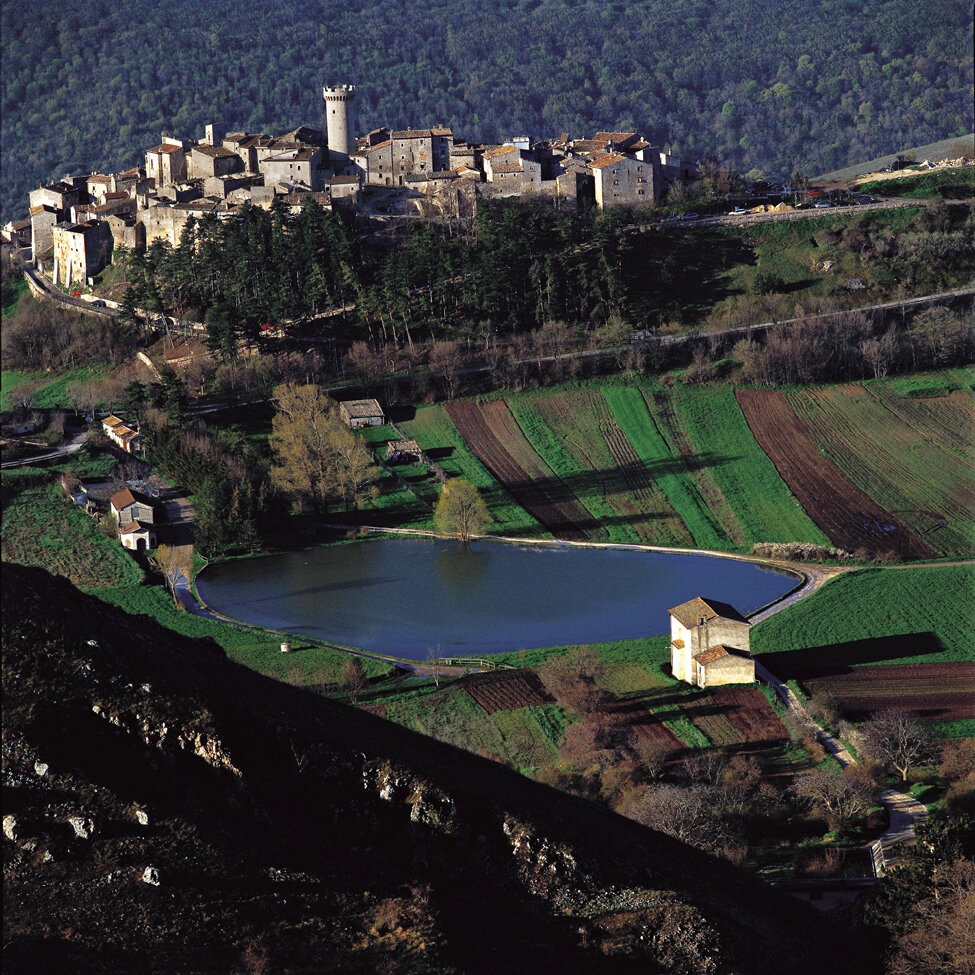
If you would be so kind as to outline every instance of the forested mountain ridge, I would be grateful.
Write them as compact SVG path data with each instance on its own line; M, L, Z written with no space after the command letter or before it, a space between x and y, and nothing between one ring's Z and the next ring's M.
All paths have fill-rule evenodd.
M940 0L934 5L908 0L825 0L813 6L796 0L626 0L609 4L583 0L474 0L466 4L419 0L322 4L299 0L264 0L248 3L143 0L121 6L103 0L46 1L2 5L2 219L25 213L29 188L64 171L116 168L136 163L162 131L197 138L208 121L261 132L321 120L321 82L356 82L358 130L387 123L402 127L442 122L470 139L493 140L525 132L538 139L567 131L578 137L602 129L637 129L656 142L696 159L709 152L740 169L825 171L861 158L970 131L972 110L971 6L958 0Z

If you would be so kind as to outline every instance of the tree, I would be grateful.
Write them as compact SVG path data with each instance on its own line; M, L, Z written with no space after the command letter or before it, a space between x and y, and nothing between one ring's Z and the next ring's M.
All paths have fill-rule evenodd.
M455 394L459 370L463 361L463 351L460 343L456 341L440 341L433 344L430 361L431 367L440 377L444 387L444 392L448 400L452 400Z
M358 657L353 657L343 662L340 673L340 681L341 685L348 695L351 703L356 704L359 697L368 682L364 667Z
M434 511L434 522L438 530L444 533L458 535L465 545L473 535L481 533L491 520L486 504L472 483L461 477L445 482Z
M188 581L192 573L192 561L187 547L162 545L155 550L154 560L162 572L165 580L172 593L175 603L179 603L176 592L176 586L181 578Z
M865 755L880 764L892 767L901 774L901 779L906 782L910 769L934 758L934 743L927 727L914 713L893 709L878 713L860 727L861 748Z
M342 422L335 403L316 386L285 383L274 389L277 412L272 421L272 432L269 442L274 458L271 470L272 483L300 505L307 501L325 511L333 501L340 500L357 507L377 475L366 448Z
M795 795L811 805L821 809L832 827L837 828L845 825L869 808L873 798L873 789L867 780L852 766L840 772L829 769L814 769L798 777L790 789Z
M559 703L572 708L584 717L600 709L606 699L606 694L598 684L604 669L602 662L590 647L577 647L567 653L553 655L538 668L539 675L548 690L555 696Z

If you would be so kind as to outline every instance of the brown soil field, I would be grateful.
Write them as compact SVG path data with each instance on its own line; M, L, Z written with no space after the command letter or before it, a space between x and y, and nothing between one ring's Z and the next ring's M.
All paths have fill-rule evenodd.
M555 395L540 395L532 398L531 403L582 469L592 471L598 478L607 504L630 525L641 541L658 544L691 545L693 538L618 424L600 391L569 391Z
M457 402L448 404L447 410L458 431L478 458L519 504L557 537L573 540L602 539L607 533L585 510L526 439L504 401L494 401L484 404Z
M525 707L552 704L555 700L548 692L537 674L528 668L515 670L500 670L474 675L464 679L463 683L467 692L487 713L492 714L498 711L515 710Z
M737 390L736 398L757 441L771 460L785 482L810 517L837 546L852 551L863 549L873 555L881 555L893 551L906 558L929 558L937 555L931 548L850 481L835 463L822 454L782 392L771 390Z
M848 716L858 719L878 710L893 708L914 711L929 720L975 719L975 662L949 663L951 662L914 665L884 665L861 667L844 674L803 680L803 685L810 695L830 691Z
M680 704L682 708L696 725L718 746L732 746L748 744L768 745L788 740L789 735L778 715L773 711L765 696L756 688L739 686L716 687L701 695L697 695Z
M675 753L686 751L687 745L653 714L643 701L635 700L615 700L607 705L606 710L622 723L629 726L637 737L660 741L672 747Z

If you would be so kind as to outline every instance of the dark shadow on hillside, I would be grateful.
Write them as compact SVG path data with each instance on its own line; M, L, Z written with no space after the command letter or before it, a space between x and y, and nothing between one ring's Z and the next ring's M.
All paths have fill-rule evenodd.
M936 654L944 650L941 640L933 631L880 637L816 647L762 654L759 659L775 676L782 680L824 677L850 673L855 665L882 663L897 663L899 658Z
M416 407L408 405L389 405L386 409L386 415L388 422L395 424L414 420L416 416Z
M455 448L451 446L446 447L432 448L424 451L425 455L432 461L437 462L448 458L453 455Z

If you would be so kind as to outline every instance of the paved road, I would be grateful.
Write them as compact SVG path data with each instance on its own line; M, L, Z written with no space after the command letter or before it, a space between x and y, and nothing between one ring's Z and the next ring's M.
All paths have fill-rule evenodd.
M79 451L84 446L89 431L83 430L65 444L53 451L43 454L17 460L4 462L0 466L4 469L31 465L62 457L71 455Z

